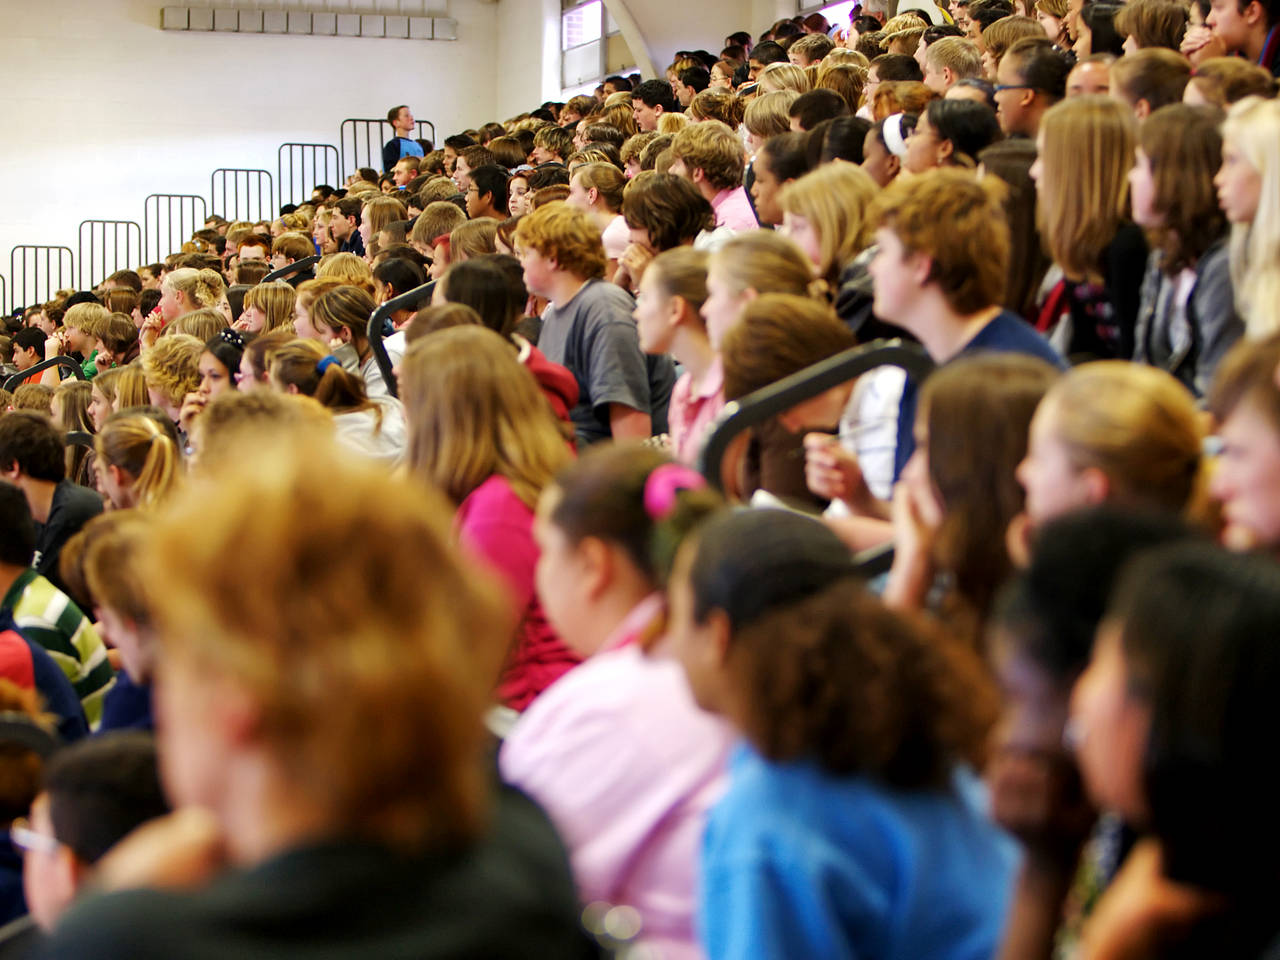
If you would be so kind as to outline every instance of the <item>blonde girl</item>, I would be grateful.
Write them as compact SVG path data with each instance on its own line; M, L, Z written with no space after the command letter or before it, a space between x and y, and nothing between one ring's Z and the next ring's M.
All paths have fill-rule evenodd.
M478 325L449 328L415 341L400 366L409 432L408 467L458 506L454 527L461 542L501 576L522 618L497 691L499 701L520 712L549 685L582 659L565 647L547 622L535 592L535 570L540 553L533 535L534 510L540 495L573 456L533 375L520 362L511 344L494 332Z
M62 433L78 432L91 434L95 432L95 426L89 411L92 395L92 382L72 379L60 384L55 388L51 403L51 417ZM74 482L86 486L92 486L92 458L89 450L84 446L68 444L65 452L66 476Z
M813 88L808 74L802 67L789 63L772 63L765 67L758 76L758 90L762 93L771 93L789 89L801 95Z
M362 209L359 230L367 249L372 240L390 223L407 219L407 208L397 197L378 197L367 202Z
M1136 158L1132 115L1117 101L1107 96L1080 96L1064 100L1045 113L1037 139L1038 156L1030 172L1037 185L1037 218L1042 239L1063 278L1049 294L1037 324L1063 355L1078 359L1131 358L1142 278L1148 252L1142 230L1129 219L1128 175Z
M148 399L151 405L158 407L177 425L182 403L187 394L196 390L200 383L199 359L204 350L203 342L185 333L163 337L142 357L142 367Z
M144 508L158 505L174 491L180 479L181 465L178 446L170 432L160 425L152 415L140 412L122 412L108 417L95 441L95 465L99 489L115 509Z
M1103 361L1076 366L1056 382L1038 406L1031 423L1026 456L1017 468L1017 477L1026 492L1025 520L1032 530L1069 511L1106 502L1183 513L1198 508L1203 485L1202 450L1205 428L1192 394L1170 374L1154 368L1121 361Z
M878 192L877 184L861 167L841 163L824 165L784 186L780 195L780 204L783 210L782 232L796 243L812 262L815 275L826 281L833 290L839 286L841 275L873 241L875 222L867 216L868 208Z
M266 333L281 329L292 330L297 293L291 285L281 280L258 284L245 292L244 309L234 329L248 333Z
M1259 339L1280 330L1280 229L1274 212L1280 209L1280 101L1248 97L1232 107L1223 128L1223 163L1214 180L1221 207L1231 225L1230 263L1237 307L1249 338Z

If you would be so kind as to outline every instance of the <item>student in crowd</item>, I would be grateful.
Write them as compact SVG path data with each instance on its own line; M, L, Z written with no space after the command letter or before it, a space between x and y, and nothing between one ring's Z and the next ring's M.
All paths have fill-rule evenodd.
M783 213L778 202L779 190L809 171L808 138L799 133L790 132L771 137L764 142L756 152L751 166L754 176L750 191L756 216L761 226L777 226L783 222Z
M180 482L182 474L181 454L173 437L156 419L153 414L141 411L123 411L109 416L95 439L95 466L99 490L115 510L139 507L153 507L166 499Z
M1221 362L1208 398L1208 409L1213 413L1221 446L1210 481L1210 495L1221 505L1224 544L1242 550L1260 549L1275 555L1280 548L1280 484L1276 470L1280 462L1280 391L1274 375L1280 364L1280 337L1272 335L1258 341L1240 341Z
M1153 548L1191 538L1189 528L1168 514L1115 506L1081 510L1050 522L1038 542L1029 567L1001 591L987 638L989 658L1005 697L1000 724L996 727L986 778L991 790L991 815L1023 843L1024 856L999 958L1050 957L1055 948L1075 952L1081 925L1132 845L1135 833L1113 812L1095 810L1084 794L1079 771L1066 736L1070 694L1088 660L1118 577L1134 558Z
M1171 50L1157 47L1128 54L1117 61L1111 71L1111 95L1131 109L1139 127L1154 110L1167 105L1181 102L1192 71L1185 58Z
M534 507L556 473L572 460L571 450L533 376L520 363L512 346L492 331L475 325L440 331L415 342L404 358L400 374L409 432L408 467L456 503L455 529L462 544L501 576L519 621L496 693L500 702L520 712L549 686L580 661L580 656L566 647L549 624L535 592L535 572L540 552L533 535Z
M724 405L723 371L710 342L700 311L707 297L706 284L707 255L701 251L677 248L660 253L650 265L641 281L634 311L641 349L648 354L670 354L684 370L673 388L668 415L671 451L677 459L694 466L709 428Z
M36 528L24 494L13 484L0 483L0 556L0 619L9 618L26 640L38 645L48 654L70 683L91 729L101 720L104 699L114 683L114 675L105 647L90 621L69 596L31 567L36 547ZM0 426L7 432L11 421L22 418L24 414L10 413L0 418Z
M166 720L158 747L168 795L175 806L202 808L154 825L152 846L137 855L159 875L185 863L183 892L136 889L81 899L61 920L49 950L63 956L137 957L159 941L175 943L169 952L191 957L222 941L246 957L303 956L318 939L366 954L444 949L449 954L587 956L562 851L540 813L520 797L491 789L484 767L487 739L480 718L504 640L504 619L486 582L454 555L439 522L443 505L427 491L309 437L289 441L277 433L258 443L262 456L212 472L157 521L140 562L148 594L161 652L158 712ZM313 482L317 463L326 464L326 483ZM280 597L312 598L287 609Z
M1045 112L1065 97L1067 77L1072 63L1064 53L1046 38L1023 38L1014 43L1001 59L996 75L997 88L995 93L997 118L1006 137L1037 138L1041 121Z
M204 342L188 334L172 334L159 339L154 347L145 352L141 362L150 404L162 410L175 424L179 423L182 403L188 394L194 392L200 384L199 359L204 351Z
M1044 36L1043 28L1031 17L1016 15L1010 17L1004 17L984 29L982 38L984 77L989 80L994 80L997 76L999 64L1008 49L1019 40L1030 38L1040 38Z
M1257 749L1275 711L1274 690L1280 667L1267 627L1280 613L1280 574L1269 557L1230 555L1211 544L1171 544L1138 559L1122 577L1094 645L1092 660L1073 690L1071 714L1072 738L1086 787L1097 806L1114 810L1144 832L1082 930L1084 956L1117 956L1136 945L1171 943L1167 955L1263 956L1273 948L1279 927L1265 891L1274 888L1279 839L1265 799L1274 789L1274 770L1257 762Z
M72 379L61 383L54 391L51 406L51 418L56 426L64 433L93 433L95 428L88 410L92 397L92 382ZM93 471L91 452L80 444L68 444L65 455L66 478L78 486L92 486Z
M1274 76L1280 76L1280 40L1275 30L1280 14L1275 5L1258 0L1250 0L1242 5L1239 0L1233 5L1221 4L1214 6L1203 24L1188 26L1179 48L1195 68L1206 60L1233 54L1266 70Z
M63 431L48 419L33 412L15 411L0 417L0 475L23 490L36 526L35 554L32 563L33 569L61 591L65 586L59 571L59 557L64 544L93 517L102 512L102 499L93 491L67 478Z
M338 245L338 252L350 252L362 257L365 252L365 243L361 229L361 212L364 204L361 197L352 195L343 198L333 207L330 223L330 233L333 239Z
M1042 237L1063 277L1047 298L1037 325L1065 355L1075 358L1131 358L1143 271L1149 250L1141 228L1128 219L1128 174L1134 165L1134 124L1123 106L1109 97L1069 97L1044 114L1038 138L1039 156L1030 173L1037 183Z
M403 411L400 403L388 396L371 397L366 393L364 381L314 339L297 339L278 346L268 354L269 383L274 390L311 397L333 413L337 440L348 451L385 463L398 464L403 457L407 440Z
M171 812L160 783L154 738L144 733L113 732L74 744L56 753L42 769L40 791L31 805L30 816L19 825L16 833L24 842L23 881L31 916L19 942L11 929L3 945L7 952L24 945L33 955L69 907L92 887L96 865L108 851L138 826Z
M245 343L243 336L238 331L228 328L221 331L206 342L198 364L200 379L198 387L184 398L179 419L183 431L189 435L193 423L211 400L224 393L235 390L235 376L240 371Z
M1231 105L1248 96L1270 98L1275 95L1275 80L1267 70L1236 57L1221 57L1204 60L1194 68L1193 75L1184 90L1183 101L1190 105L1211 105L1225 110Z
M617 166L608 163L595 162L578 166L571 174L567 203L588 214L601 232L605 254L613 269L606 271L611 275L630 242L628 225L621 213L624 191L627 181Z
M310 338L328 346L340 341L335 354L345 368L363 381L366 396L370 398L388 397L389 393L368 339L368 320L377 307L372 297L362 289L347 284L322 292L312 303L309 314L309 324L315 335Z
M698 710L664 636L663 586L679 540L720 502L698 474L650 449L621 445L590 451L542 493L535 527L541 552L538 573L539 596L550 620L568 645L588 659L533 703L508 736L499 757L503 777L538 800L547 810L569 848L581 901L625 904L638 912L642 923L638 944L675 959L701 957L695 930L698 866L705 817L721 785L730 735L722 723Z
M240 370L235 374L236 389L246 393L259 388L269 387L268 367L271 352L278 347L295 339L294 332L279 329L268 333L261 334L248 341L242 354Z
M982 77L982 55L976 44L969 40L954 35L937 40L928 46L920 67L923 71L923 83L940 95L945 95L958 81Z
M293 331L294 307L297 295L293 285L280 281L256 284L245 292L241 316L233 326L238 331L260 334L282 329Z
M997 707L996 694L975 651L883 606L861 586L843 543L818 522L783 510L724 513L701 528L679 554L671 583L672 643L698 705L725 718L742 737L730 759L728 789L709 815L701 868L700 928L707 955L715 960L767 956L889 956L990 957L999 941L1017 857L1013 844L985 817L976 773Z
M706 247L718 242L712 206L690 181L674 174L661 174L645 171L630 182L624 192L622 213L630 231L630 242L614 275L613 282L628 289L637 289L649 262L659 253L679 246L694 245Z
M907 141L917 121L916 115L898 113L876 122L867 133L863 149L862 167L881 188L886 187L898 176L907 154Z
M631 107L635 124L640 132L656 131L660 119L664 113L679 112L680 106L669 84L657 79L645 81L631 91Z
M161 327L172 322L182 315L203 308L216 308L225 293L226 285L223 279L216 271L182 268L166 273L160 287L161 299L157 308L159 315L159 323L144 324L145 331L143 335L145 343L147 331L157 336Z
M921 115L907 140L907 152L902 165L909 173L917 174L940 167L957 166L971 169L977 166L977 154L1000 138L1001 130L994 113L987 105L967 100L933 100Z
M1069 371L1051 388L1032 420L1026 458L1018 467L1017 476L1026 492L1026 524L1034 536L1050 519L1085 506L1114 503L1195 517L1201 512L1204 482L1202 452L1204 427L1191 392L1169 374L1151 367L1120 361L1086 363ZM1009 540L1016 545L1028 533L1021 518L1013 526Z
M503 168L495 164L482 165L471 172L470 182L465 192L468 217L473 219L488 218L500 221L509 216L507 194L508 176Z
M854 165L828 163L782 187L779 202L782 212L782 231L803 250L812 263L815 276L826 281L829 291L838 290L847 279L855 260L873 242L874 232L867 212L877 193L877 185L867 173Z
M716 224L735 232L754 229L759 225L742 184L745 159L741 140L724 125L713 120L686 127L677 135L671 147L674 157L671 172L689 179L712 205L716 215Z
M647 358L640 352L635 324L631 317L633 299L618 286L601 280L606 263L599 231L585 213L561 203L551 203L520 219L515 238L529 292L549 299L538 344L549 361L566 366L578 379L580 395L572 414L579 440L586 444L605 439L643 438L666 432L666 412L675 371L669 357Z
M1275 304L1280 301L1280 231L1274 218L1261 213L1274 208L1280 191L1280 102L1249 97L1232 107L1222 128L1223 140L1222 165L1214 180L1220 205L1232 227L1229 247L1231 275L1237 308L1250 338L1266 337L1280 328Z
M108 370L130 364L139 358L141 350L139 339L139 332L131 317L124 314L112 314L103 321L98 329L96 363L100 375Z
M1134 359L1169 371L1198 396L1206 394L1218 362L1245 331L1233 299L1226 232L1228 224L1217 202L1213 178L1221 163L1222 145L1218 116L1210 108L1185 106L1179 103L1157 109L1140 128L1134 166L1129 177L1134 222L1148 230L1153 242L1143 285L1135 337Z

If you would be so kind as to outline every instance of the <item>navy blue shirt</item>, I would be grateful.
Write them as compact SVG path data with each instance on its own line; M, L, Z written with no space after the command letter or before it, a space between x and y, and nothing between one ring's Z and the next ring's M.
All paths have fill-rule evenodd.
M1065 369L1066 363L1053 347L1033 328L1014 312L1004 310L979 331L957 354L956 358L967 356L980 352L1006 352L1026 354L1040 358L1060 369ZM908 375L900 405L894 471L895 483L915 449L913 429L917 411L919 384Z

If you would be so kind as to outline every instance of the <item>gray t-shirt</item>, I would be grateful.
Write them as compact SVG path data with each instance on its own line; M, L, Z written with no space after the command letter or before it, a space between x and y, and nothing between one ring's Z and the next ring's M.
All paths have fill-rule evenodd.
M616 403L650 414L654 433L667 431L667 407L675 377L674 364L668 356L646 357L639 348L637 328L632 316L634 301L624 289L602 280L592 279L562 308L550 307L545 311L538 346L550 361L561 364L574 374L580 389L579 402L570 413L580 442L587 445L611 437L609 405Z

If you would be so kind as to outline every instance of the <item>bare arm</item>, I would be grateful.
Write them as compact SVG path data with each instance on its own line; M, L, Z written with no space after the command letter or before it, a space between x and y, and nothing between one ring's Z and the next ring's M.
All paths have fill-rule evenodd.
M610 422L612 435L615 440L638 439L648 439L652 433L652 427L650 414L618 403L610 403L609 408Z

